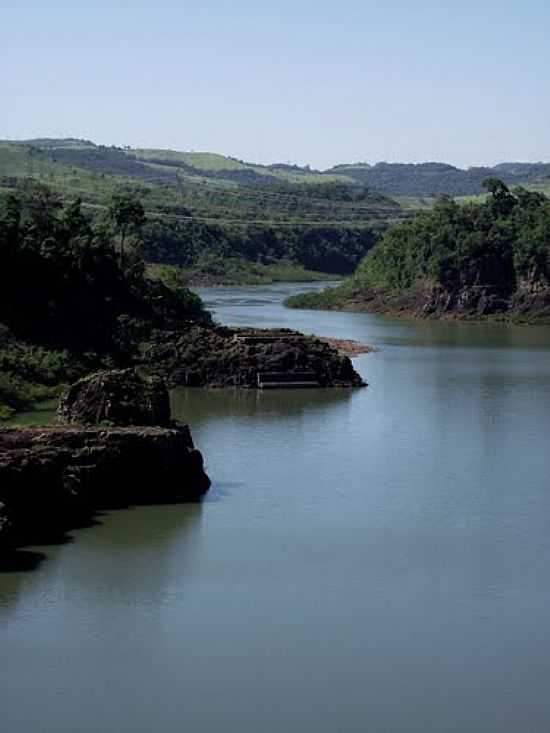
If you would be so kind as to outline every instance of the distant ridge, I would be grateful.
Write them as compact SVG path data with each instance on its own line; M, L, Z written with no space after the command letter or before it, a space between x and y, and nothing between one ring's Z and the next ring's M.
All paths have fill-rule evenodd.
M533 183L550 185L550 163L504 162L494 166L478 166L462 169L444 162L404 163L342 163L323 171L288 163L256 164L218 153L98 145L87 139L69 138L58 139L46 137L15 141L0 141L4 145L19 145L39 149L59 162L113 175L125 174L151 178L151 170L139 166L154 166L157 179L173 177L174 169L179 168L187 174L228 181L236 184L261 187L272 183L301 184L323 184L332 182L377 192L385 196L428 197L446 194L453 196L479 195L483 190L482 183L486 178L497 176L510 186Z

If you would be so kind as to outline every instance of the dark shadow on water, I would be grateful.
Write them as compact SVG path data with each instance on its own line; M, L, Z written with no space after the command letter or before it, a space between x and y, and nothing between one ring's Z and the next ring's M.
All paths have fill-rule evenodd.
M163 597L168 577L175 573L182 580L188 572L193 572L200 549L201 504L176 504L172 505L132 507L124 511L105 512L95 526L84 532L75 532L73 545L53 547L44 554L37 549L15 551L3 557L0 575L0 622L9 621L28 597L48 595L61 577L64 585L85 596L90 607L102 613L110 600L117 604L120 594L125 594L135 602L150 606Z
M42 562L46 559L46 555L41 552L26 550L12 550L0 555L0 573L18 573L31 571L37 569Z
M95 513L91 518L84 518L71 524L70 528L54 528L45 530L39 534L36 534L23 545L37 545L49 547L61 546L71 544L76 541L73 532L95 527L102 524L99 520L100 513Z

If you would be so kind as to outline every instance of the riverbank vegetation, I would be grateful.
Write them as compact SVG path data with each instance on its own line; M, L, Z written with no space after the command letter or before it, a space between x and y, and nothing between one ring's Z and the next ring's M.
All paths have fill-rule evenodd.
M148 265L143 257L146 216L140 199L124 190L114 193L101 215L90 216L78 199L66 204L53 190L33 180L25 180L0 201L0 419L57 395L65 384L98 369L133 366L164 379L169 386L222 386L257 387L259 371L312 372L320 386L356 386L362 383L350 363L325 344L298 334L275 333L243 337L234 330L216 326L197 295L186 287L188 273L173 265ZM270 276L283 278L304 272L295 263L273 262ZM214 259L206 273L212 280L216 275ZM248 273L263 279L265 271L251 268Z
M392 227L363 260L352 277L337 288L290 298L286 303L292 307L365 310L376 312L402 312L424 315L467 317L502 317L523 320L550 320L550 201L544 194L517 187L512 193L498 178L485 181L489 194L485 202L460 205L448 197L441 197L431 212L418 214L415 218Z
M148 220L142 230L144 258L153 263L178 265L187 271L191 282L210 282L214 273L217 282L247 284L278 278L275 268L282 263L294 279L310 279L303 271L319 271L331 275L350 275L389 221L407 215L398 203L351 179L323 174L292 166L254 166L220 156L155 150L151 151L99 146L88 141L43 139L16 143L0 142L0 196L13 190L21 180L31 178L45 184L66 204L79 196L84 211L94 219L100 219L108 209L111 197L121 190L132 191L141 199ZM289 263L298 269L295 273L289 272Z
M128 195L115 196L101 221L92 222L84 213L79 200L65 206L51 189L33 181L26 181L0 202L0 417L4 418L36 401L55 395L62 385L100 366L127 363L134 360L154 329L185 321L208 322L209 318L199 298L184 288L146 277L145 263L141 255L139 231L144 223L143 208L138 200Z

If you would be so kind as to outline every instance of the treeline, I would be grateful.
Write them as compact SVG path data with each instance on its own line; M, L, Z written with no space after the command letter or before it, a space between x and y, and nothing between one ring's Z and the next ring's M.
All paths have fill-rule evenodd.
M127 364L137 356L142 345L157 328L169 328L173 324L209 320L199 298L183 288L147 279L141 249L140 231L145 222L143 209L139 201L129 194L115 195L104 218L93 223L83 212L79 200L65 206L49 188L27 180L15 192L0 198L0 418L37 398L47 396L54 387L100 365Z
M484 182L491 195L484 204L459 205L448 197L440 198L431 212L418 214L414 219L396 225L387 231L363 260L352 277L341 286L316 294L308 294L289 299L288 305L295 307L364 310L376 312L400 312L418 315L452 316L473 318L499 314L524 320L548 320L550 316L550 200L542 194L518 188L511 192L501 180L489 179Z
M4 198L0 214L0 321L17 334L34 341L82 350L107 351L114 347L122 325L130 318L153 320L157 317L163 319L172 312L174 317L197 310L199 304L186 293L177 294L158 283L152 283L145 276L145 264L141 251L140 231L146 221L141 203L128 194L114 196L105 219L92 223L82 210L80 200L65 206L46 186L28 180L17 192Z
M381 240L359 267L353 279L356 285L402 291L414 287L419 280L431 280L442 284L445 289L451 291L470 286L494 286L504 295L509 295L519 287L534 287L538 284L547 286L550 281L550 200L542 194L518 188L511 192L499 179L490 179L484 183L492 194L485 204L459 205L448 198L441 198L430 213L424 213L387 231Z
M550 164L502 164L493 168L487 167L473 167L465 170L443 163L406 164L402 163L379 163L373 166L365 165L340 165L327 172L347 176L371 189L378 191L388 196L436 196L445 194L455 196L475 195L483 192L483 182L488 178L497 176L510 186L533 180L550 177Z
M166 220L150 220L143 231L144 255L149 262L177 265L188 269L198 266L207 258L237 258L265 264L281 260L294 261L307 269L336 274L350 274L376 241L376 232L371 228L321 227L287 227L283 229L274 227L237 227L210 225L198 222L173 222Z

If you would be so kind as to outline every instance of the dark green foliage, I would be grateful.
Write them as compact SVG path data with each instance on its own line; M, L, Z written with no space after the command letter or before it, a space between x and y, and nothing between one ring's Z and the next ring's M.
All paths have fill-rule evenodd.
M78 360L66 350L57 351L25 343L14 338L6 328L0 325L0 419L5 419L15 411L23 408L31 403L49 398L58 393L59 384L78 378L85 370L85 359Z
M115 198L110 209L110 220L92 225L82 211L78 200L66 206L46 187L33 181L25 181L15 192L0 201L0 325L0 375L0 402L6 408L17 409L29 402L49 395L54 387L103 364L125 363L134 358L142 341L147 339L153 329L191 320L207 320L200 299L176 283L163 283L145 278L145 265L141 257L137 240L121 255L130 232L135 237L144 218L141 204L127 193Z
M356 229L343 227L289 228L252 227L236 229L206 224L173 222L156 220L148 223L143 232L144 246L144 255L149 262L173 264L187 268L201 266L207 258L225 258L238 257L253 262L268 263L280 260L289 260L302 265L307 269L336 274L350 274L376 241L376 233L369 228Z
M283 260L300 267L335 274L351 273L389 221L407 215L396 202L386 198L350 178L331 176L295 166L257 166L214 155L127 149L94 145L87 141L46 139L17 144L0 142L0 197L15 186L22 176L37 177L48 184L65 202L81 195L83 210L98 219L108 211L118 239L119 258L124 261L127 249L140 239L135 236L141 227L140 211L131 212L123 199L135 199L136 190L145 202L149 223L145 226L146 256L154 263L178 264L197 273L195 281L201 281L205 261L240 260L245 270L248 264L271 265Z
M186 295L172 290L159 282L150 282L144 275L145 267L137 246L127 249L124 260L120 256L120 251L130 229L135 233L143 220L143 210L140 203L127 194L119 195L110 206L110 217L113 223L93 226L82 213L78 201L64 208L50 190L40 184L31 181L25 183L16 194L9 197L0 215L0 318L17 336L51 346L83 351L109 352L121 320L131 318L154 320L171 314L174 319L186 313Z
M550 176L550 164L502 164L493 168L483 167L473 167L465 170L443 163L422 163L418 164L390 163L379 163L372 166L366 164L337 166L327 173L344 175L372 189L389 196L428 196L445 194L455 196L474 195L482 192L484 181L495 176L509 185L514 185Z
M543 195L518 188L511 192L500 180L491 178L484 183L491 194L484 204L459 205L448 197L439 198L432 212L421 214L388 230L361 263L352 278L337 288L320 293L294 297L287 302L291 307L364 309L385 312L393 310L427 315L456 314L473 317L505 312L512 318L515 312L524 320L547 319L550 299L550 201Z
M119 253L121 266L124 267L125 257L125 244L127 236L132 233L136 234L145 223L145 213L141 202L135 198L135 196L128 192L116 192L112 198L108 211L110 220L117 232L119 237Z
M401 291L411 288L421 280L435 281L451 292L469 286L492 286L498 288L503 296L508 296L517 288L519 281L527 277L546 283L550 278L550 201L542 195L519 189L512 194L500 180L490 179L485 183L492 194L485 204L460 206L448 198L440 199L431 213L418 215L415 219L398 225L389 230L359 267L353 279L355 285Z

